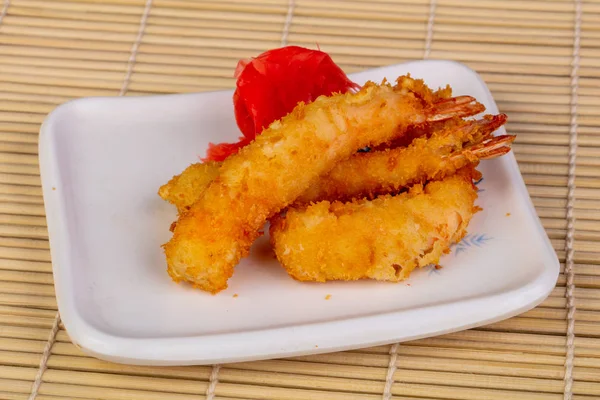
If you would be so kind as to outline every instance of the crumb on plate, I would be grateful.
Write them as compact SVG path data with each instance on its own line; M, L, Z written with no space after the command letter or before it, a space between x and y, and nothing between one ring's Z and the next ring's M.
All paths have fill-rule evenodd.
M328 294L325 296L325 300L327 300L331 299L332 295L331 297L331 294Z

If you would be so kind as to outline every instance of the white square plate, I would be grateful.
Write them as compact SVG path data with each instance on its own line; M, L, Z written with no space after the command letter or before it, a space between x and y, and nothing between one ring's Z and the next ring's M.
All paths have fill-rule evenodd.
M535 212L512 154L480 164L484 175L477 204L484 208L470 224L468 237L440 262L444 269L425 268L415 272L407 282L396 284L368 281L318 284L300 283L290 278L274 258L265 236L256 243L250 256L239 264L227 290L215 296L171 282L160 245L170 239L169 224L176 218L175 208L158 198L157 188L204 154L209 142L234 141L239 134L233 118L232 91L208 93L128 98L91 98L72 101L55 109L41 127L39 155L57 298L62 319L73 342L89 354L115 362L164 365L217 363L271 358L350 349L420 338L474 327L516 315L539 304L555 286L560 264ZM471 94L487 107L487 113L499 113L492 97L479 75L461 64L445 61L419 61L362 72L351 77L359 83L411 73L434 88L450 84L456 95Z

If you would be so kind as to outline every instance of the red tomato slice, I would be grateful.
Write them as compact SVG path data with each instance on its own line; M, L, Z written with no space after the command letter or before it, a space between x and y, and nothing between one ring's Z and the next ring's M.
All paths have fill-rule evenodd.
M217 145L211 144L205 160L221 160L238 151L252 140L274 121L290 113L299 102L309 103L322 95L328 96L334 93L344 93L359 86L348 79L344 72L336 65L327 53L296 46L288 46L265 52L251 60L240 60L233 75L237 78L236 87L233 98L236 122L245 138L238 143Z

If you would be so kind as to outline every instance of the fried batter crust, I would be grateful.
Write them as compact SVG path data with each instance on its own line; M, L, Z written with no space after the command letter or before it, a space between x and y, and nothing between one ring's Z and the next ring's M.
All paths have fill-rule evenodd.
M476 190L472 182L473 170L465 169L441 181L433 181L425 186L418 184L411 188L409 192L394 196L388 195L372 200L353 201L348 203L323 201L306 207L290 207L284 216L276 216L271 220L270 235L277 258L291 276L299 281L315 281L372 279L397 282L406 279L415 268L438 263L442 254L448 253L451 244L459 241L466 233L466 228L473 215L478 209L474 204L477 197Z

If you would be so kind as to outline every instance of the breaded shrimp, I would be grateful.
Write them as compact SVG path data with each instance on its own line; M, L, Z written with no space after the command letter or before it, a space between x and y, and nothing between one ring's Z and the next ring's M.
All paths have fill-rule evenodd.
M324 200L348 200L365 197L372 198L380 194L395 193L405 186L433 179L438 180L455 173L459 169L470 163L489 157L493 149L493 156L499 156L509 151L514 137L507 135L496 137L490 142L491 133L505 123L507 117L503 114L458 125L451 124L435 131L429 138L423 137L417 138L407 147L360 153L337 165L327 174L310 187L296 200L295 204L309 203ZM485 147L473 149L469 146L480 144L485 141Z
M476 189L472 182L472 169L468 168L441 181L433 181L424 186L420 184L414 186L407 192L396 196L386 195L373 200L363 200L346 203L325 201L303 208L290 207L285 215L272 218L270 227L271 241L278 259L282 265L293 278L302 281L315 281L372 279L397 282L406 279L415 268L438 263L442 255L449 252L450 245L460 240L466 233L466 229L473 215L478 209L474 204L477 197Z
M431 103L427 101L423 83L407 77L400 77L396 85L367 83L359 92L322 97L307 105L300 104L288 115L272 124L250 144L223 162L218 175L189 210L182 214L176 224L173 237L164 247L170 276L176 281L186 280L201 289L214 293L225 289L234 267L247 254L253 241L260 235L259 231L267 219L291 203L322 175L328 172L339 162L348 158L359 149L389 141L406 131L410 125L448 119L474 108L481 108L470 95Z
M368 153L359 153L338 164L301 195L297 201L305 203L321 200L340 200L365 195L371 196L377 193L390 192L394 189L420 180L425 174L432 177L436 170L440 177L464 166L467 161L463 158L454 164L446 157L452 152L458 152L466 145L478 144L505 122L506 116L502 114L497 116L488 116L478 121L467 121L457 117L444 121L411 128L406 134L415 142L407 148L385 149ZM179 175L174 177L159 189L159 195L165 200L175 205L180 213L185 212L201 195L218 173L221 163L211 162L191 165ZM414 140L427 137L428 139Z

